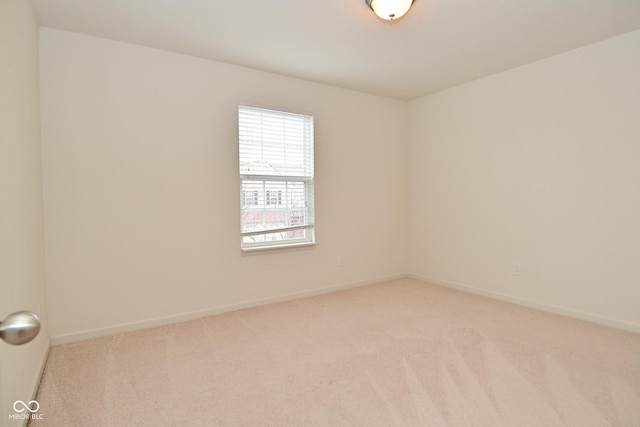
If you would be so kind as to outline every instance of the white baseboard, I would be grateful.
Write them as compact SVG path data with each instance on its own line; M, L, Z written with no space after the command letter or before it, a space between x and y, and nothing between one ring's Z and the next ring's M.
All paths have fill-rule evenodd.
M362 281L284 294L278 296L259 299L202 310L136 322L127 323L103 328L84 331L75 333L60 335L52 337L51 341L52 345L59 345L137 330L160 326L187 321L232 311L302 298L329 293L401 278L405 278L408 276L404 273L394 275L374 278Z
M528 299L486 290L474 287L426 276L409 273L407 277L432 284L462 291L503 301L535 309L574 318L585 321L632 332L636 333L640 333L640 324L620 320L585 312Z

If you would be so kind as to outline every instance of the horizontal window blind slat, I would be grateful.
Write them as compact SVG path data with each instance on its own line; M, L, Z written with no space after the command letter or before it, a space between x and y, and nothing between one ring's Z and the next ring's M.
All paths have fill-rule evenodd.
M292 231L308 229L313 228L315 224L306 224L306 225L287 227L276 228L264 230L248 232L243 232L240 234L244 237L275 233Z
M242 181L256 181L279 182L309 182L313 180L313 177L306 176L288 175L265 175L242 174L240 177Z

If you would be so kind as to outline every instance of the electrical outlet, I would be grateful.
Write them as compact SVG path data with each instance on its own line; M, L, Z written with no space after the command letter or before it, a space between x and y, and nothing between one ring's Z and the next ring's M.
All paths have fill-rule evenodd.
M337 265L340 267L344 266L345 262L344 256L340 255L337 259Z
M522 268L520 263L518 262L514 262L513 265L513 275L517 276L521 276L522 272Z

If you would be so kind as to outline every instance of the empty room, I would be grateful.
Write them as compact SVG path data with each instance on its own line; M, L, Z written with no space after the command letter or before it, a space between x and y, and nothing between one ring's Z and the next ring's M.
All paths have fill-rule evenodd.
M640 2L636 0L497 1L445 0L224 1L218 0L0 0L0 287L0 426L640 426Z

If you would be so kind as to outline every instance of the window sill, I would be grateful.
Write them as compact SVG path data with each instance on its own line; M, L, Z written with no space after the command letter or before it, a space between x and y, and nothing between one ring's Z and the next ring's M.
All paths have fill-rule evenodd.
M241 248L242 255L247 255L263 253L279 252L284 251L297 250L308 249L317 245L317 242L306 242L302 243L297 243L277 245L252 247Z

